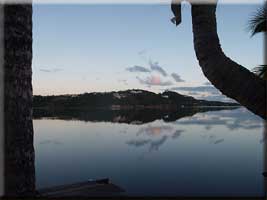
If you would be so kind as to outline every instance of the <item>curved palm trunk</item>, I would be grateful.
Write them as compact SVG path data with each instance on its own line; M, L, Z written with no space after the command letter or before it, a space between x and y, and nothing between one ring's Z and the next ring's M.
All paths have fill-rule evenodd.
M203 72L210 82L225 95L237 101L255 114L266 120L266 81L261 79L242 66L233 61L225 55L221 48L217 32L216 21L216 15L215 17L217 3L212 4L192 4L192 17L194 40L194 46L196 55Z
M267 121L264 122L263 138L263 173L267 173ZM264 176L263 179L263 187L264 195L267 196L267 177Z
M4 5L4 112L5 150L4 188L5 196L29 196L33 195L35 188L34 150L33 143L32 105L32 71L31 67L32 61L32 4L18 4L16 5Z

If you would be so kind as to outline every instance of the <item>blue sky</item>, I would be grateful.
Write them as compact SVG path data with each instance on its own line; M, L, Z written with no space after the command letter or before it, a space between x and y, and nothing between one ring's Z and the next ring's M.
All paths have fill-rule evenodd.
M181 93L205 99L226 100L217 91L207 84L207 80L202 73L198 64L193 47L193 41L190 4L183 4L182 9L183 20L181 26L175 27L170 21L172 14L169 5L160 4L156 5L120 5L116 4L102 5L56 5L34 4L33 11L33 91L35 95L74 94L88 92L100 92L138 88L157 92L161 92L166 89L175 89ZM217 10L218 33L225 53L240 64L250 69L263 63L263 38L260 33L252 38L246 28L248 19L260 4L234 5L219 4Z

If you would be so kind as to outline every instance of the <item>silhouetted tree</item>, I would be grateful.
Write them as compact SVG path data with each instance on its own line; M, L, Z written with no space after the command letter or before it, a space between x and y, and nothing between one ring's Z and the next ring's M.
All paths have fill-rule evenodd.
M211 83L225 95L237 101L251 111L266 120L266 80L262 79L244 67L238 64L225 55L221 47L217 32L216 14L217 0L212 0L212 5L210 0L205 4L202 0L202 4L196 4L191 1L192 22L193 26L194 44L195 52L201 68L204 74ZM179 0L172 3L179 7L180 2ZM174 13L179 19L179 13Z
M264 5L257 10L250 19L248 24L248 28L250 32L251 30L251 35L253 36L258 33L264 33L265 35L265 43L266 41L267 22L267 2L265 2ZM267 67L266 63L264 64L254 68L253 71L255 73L260 77L266 80L267 80ZM266 43L265 45L267 45Z
M259 8L252 16L249 21L248 26L249 31L251 31L251 36L253 36L258 33L266 32L267 30L267 3L265 2L262 7Z
M4 190L6 196L33 196L35 189L35 179L34 158L33 135L32 112L32 36L32 5L30 4L16 4L11 5L5 4L3 8L4 12L4 108L5 152L5 169L4 173L5 191Z

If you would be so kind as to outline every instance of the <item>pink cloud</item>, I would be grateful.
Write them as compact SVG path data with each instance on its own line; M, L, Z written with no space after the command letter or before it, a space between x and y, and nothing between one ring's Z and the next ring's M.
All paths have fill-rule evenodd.
M161 77L156 75L152 75L151 77L147 77L146 79L141 79L140 77L136 77L139 81L142 84L150 86L168 86L173 84L173 83L169 81L165 81L161 80Z

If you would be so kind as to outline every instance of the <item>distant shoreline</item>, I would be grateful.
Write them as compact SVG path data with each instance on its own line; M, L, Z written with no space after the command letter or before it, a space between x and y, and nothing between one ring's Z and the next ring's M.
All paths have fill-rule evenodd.
M98 110L137 110L144 109L167 110L175 111L183 108L203 108L207 107L211 108L222 107L239 107L240 105L236 103L214 101L198 100L193 97L179 94L179 93L170 91L166 91L158 94L151 92L143 90L127 90L123 91L116 92L96 93L86 93L78 95L40 96L33 96L33 109L44 109L48 110L61 109L75 109Z
M33 119L43 119L45 118L54 119L75 120L97 122L104 122L123 123L132 124L138 122L141 124L148 123L157 120L162 120L166 122L176 121L177 120L185 117L189 117L194 115L197 113L211 112L215 111L230 110L234 110L239 108L240 106L189 106L176 109L156 109L152 108L134 109L135 108L127 109L117 109L95 108L90 109L82 107L60 107L56 108L42 107L35 107L33 110Z
M181 109L185 109L190 108L188 109L195 108L234 108L243 107L240 105L233 106L229 105L230 106L224 105L219 105L217 106L188 106L176 108L166 108L158 106L126 106L118 108L102 107L65 107L64 109L73 110L110 110L108 111L117 110L148 110L152 109L161 110L167 110L171 111L171 110L175 111ZM63 109L63 108L59 107L61 108L42 107L33 107L33 109L40 110L51 110Z

